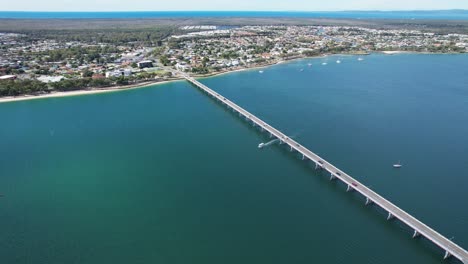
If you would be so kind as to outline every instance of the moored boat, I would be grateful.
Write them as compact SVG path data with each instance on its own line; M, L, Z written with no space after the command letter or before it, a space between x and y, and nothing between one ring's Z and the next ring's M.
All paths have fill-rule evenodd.
M401 168L402 166L400 161L397 162L399 163L394 164L393 167L396 168Z

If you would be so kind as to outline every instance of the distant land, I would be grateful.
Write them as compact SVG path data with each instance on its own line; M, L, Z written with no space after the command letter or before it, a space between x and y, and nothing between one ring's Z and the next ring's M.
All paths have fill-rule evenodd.
M181 18L188 17L192 18L215 17L230 17L251 18L255 17L264 18L272 17L297 18L333 18L337 19L341 18L352 19L426 19L449 20L468 20L468 10L427 10L421 11L418 10L414 11L312 11L308 12L300 11L140 11L118 12L40 12L18 11L0 11L0 18L9 19L86 19L94 18L95 19L110 19L114 18L118 19L133 18Z

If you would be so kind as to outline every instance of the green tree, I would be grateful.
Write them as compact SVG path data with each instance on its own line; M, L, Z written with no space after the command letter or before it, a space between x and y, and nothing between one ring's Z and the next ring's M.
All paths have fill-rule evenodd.
M160 63L164 65L164 66L168 66L170 63L169 58L168 60L167 56L164 55L160 57Z
M94 72L91 71L87 69L88 70L85 70L82 74L83 77L92 77L94 73Z

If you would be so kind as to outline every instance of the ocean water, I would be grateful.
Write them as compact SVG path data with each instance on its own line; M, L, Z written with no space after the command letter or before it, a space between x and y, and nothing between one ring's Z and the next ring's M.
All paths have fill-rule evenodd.
M432 19L455 20L468 20L468 10L441 10L439 11L363 11L315 12L307 12L297 11L293 12L279 11L275 12L271 11L180 11L152 11L130 12L33 12L11 11L0 11L0 18L17 19L85 19L118 18L183 18L192 17L196 18L205 17L213 17L217 18L226 17L281 17L292 18L296 17L301 18L332 18L363 19Z
M15 102L0 104L0 203L0 258L3 263L250 263L309 263L390 264L395 263L434 264L442 262L443 251L423 239L411 239L412 232L397 221L386 221L386 214L374 206L366 207L358 194L345 192L345 186L328 178L285 148L275 145L259 150L257 144L270 140L267 136L186 82L176 82L152 87L105 94ZM252 70L203 79L201 81L294 138L429 225L464 247L468 248L468 154L468 57L464 55L406 55L371 55L358 62L356 56L339 56L295 61L263 69L264 73ZM404 168L395 171L391 165L400 159ZM448 263L459 263L452 258Z

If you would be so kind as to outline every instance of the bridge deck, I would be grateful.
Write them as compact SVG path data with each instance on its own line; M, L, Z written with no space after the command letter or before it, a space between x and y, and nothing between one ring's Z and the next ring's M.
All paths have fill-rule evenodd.
M336 167L319 156L273 127L254 115L250 113L233 102L222 96L203 84L191 77L185 76L185 79L196 86L227 105L265 130L300 153L306 158L314 162L319 166L329 172L335 178L339 179L346 184L352 189L360 193L365 197L369 199L375 204L387 211L391 217L395 217L416 231L421 235L425 237L446 251L446 257L450 256L454 256L462 262L468 264L468 252L447 238L426 225L408 213L398 207L358 181Z

